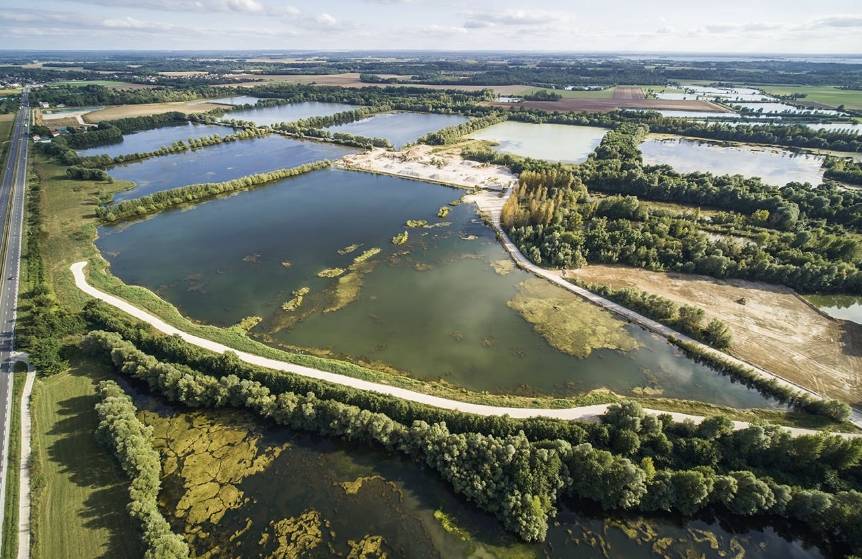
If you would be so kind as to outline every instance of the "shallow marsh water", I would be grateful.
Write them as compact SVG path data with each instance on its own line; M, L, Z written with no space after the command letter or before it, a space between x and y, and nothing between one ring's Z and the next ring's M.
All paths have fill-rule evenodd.
M442 379L459 386L500 393L572 395L603 387L622 393L695 399L740 407L770 407L775 403L682 356L663 340L622 322L562 290L515 269L490 230L477 217L473 205L446 206L461 195L461 191L417 181L327 169L183 210L166 212L140 222L100 229L98 245L116 275L127 283L146 286L196 320L228 327L253 314L263 319L251 334L275 346L316 348L334 356L392 367L422 379ZM353 260L373 247L382 251L359 265ZM405 228L406 220L426 220L431 227ZM391 237L407 230L407 243L395 247ZM436 216L443 206L451 208L445 219Z
M473 139L490 141L498 144L496 149L501 152L544 160L577 163L585 161L588 156L599 144L606 133L607 129L595 127L552 124L535 124L510 121L506 121L475 132L468 136Z

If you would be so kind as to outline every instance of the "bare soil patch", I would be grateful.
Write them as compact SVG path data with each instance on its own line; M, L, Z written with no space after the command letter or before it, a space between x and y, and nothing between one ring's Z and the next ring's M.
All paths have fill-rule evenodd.
M410 178L460 187L503 190L516 179L506 168L463 159L456 149L436 149L426 145L418 145L398 152L381 149L376 149L365 152L348 155L342 158L341 163L346 168Z
M712 102L696 100L627 99L621 99L616 96L611 99L564 98L556 101L526 101L517 104L491 103L492 106L504 108L514 108L523 107L547 111L572 112L608 112L619 109L683 110L687 111L714 112L729 112L728 110Z
M641 100L645 98L643 91L640 87L625 87L619 86L614 89L613 95L613 99L620 100Z
M89 123L97 123L103 121L129 117L133 117L160 114L173 111L179 111L187 114L204 112L219 108L225 108L225 105L208 102L204 100L194 100L196 101L161 103L120 105L111 106L83 115L84 120Z
M786 379L825 395L857 405L862 403L862 326L849 322L829 318L804 301L792 290L779 286L740 280L718 280L704 276L654 272L626 267L592 265L585 268L565 272L586 282L604 284L617 288L632 287L682 303L700 307L706 312L707 320L717 318L725 322L733 333L732 355L768 370Z

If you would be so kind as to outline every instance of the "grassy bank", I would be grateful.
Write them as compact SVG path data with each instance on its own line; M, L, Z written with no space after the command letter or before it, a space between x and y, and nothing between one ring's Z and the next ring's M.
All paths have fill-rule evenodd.
M21 425L20 421L21 405L21 399L26 377L26 373L16 372L13 376L12 405L10 411L9 432L9 447L5 493L3 530L2 537L2 559L13 559L17 557L19 480L20 476Z
M106 450L97 443L94 433L99 422L93 406L97 401L95 390L97 382L110 376L101 364L73 355L71 368L68 372L40 379L34 387L32 408L33 414L33 448L32 557L39 559L55 559L61 557L142 557L143 553L136 527L126 512L128 502L127 481L121 469Z

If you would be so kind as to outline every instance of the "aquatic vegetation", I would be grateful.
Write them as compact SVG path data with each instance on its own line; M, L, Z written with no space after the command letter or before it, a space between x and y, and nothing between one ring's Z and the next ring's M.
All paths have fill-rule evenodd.
M384 549L385 542L382 536L376 535L366 535L360 541L349 540L350 551L347 557L349 559L386 559L390 556Z
M329 268L319 271L316 276L323 278L334 278L340 276L345 273L346 269L335 267L337 268Z
M405 226L411 228L422 228L428 225L429 221L422 219L410 219L405 222Z
M309 287L303 287L292 292L293 297L282 305L282 310L289 312L295 311L302 305L304 298L311 290Z
M515 267L515 263L511 259L507 258L505 259L496 260L491 263L492 267L496 273L502 276L508 275L514 271Z
M404 232L399 233L392 237L391 242L397 246L402 245L406 243L409 235L407 231L402 231Z
M366 250L353 259L354 264L359 264L365 262L380 253L382 249L375 247Z
M323 529L324 523L318 511L309 510L298 516L270 522L268 528L263 533L258 543L262 548L267 550L267 556L276 559L299 559L318 547L323 542Z
M440 207L437 213L437 217L442 218L440 219L447 217L450 211L450 208L446 206L442 206L444 207Z
M354 495L358 493L364 485L366 483L373 480L385 481L384 477L377 475L369 476L360 477L352 481L343 482L338 484L348 495Z
M337 251L339 255L346 255L351 253L355 251L363 245L363 243L357 243L349 245L342 248Z
M637 341L625 330L625 323L614 318L610 313L595 306L560 288L540 279L534 278L522 282L515 297L508 302L509 306L520 313L551 345L559 350L579 358L586 358L596 349L615 349L625 351L634 350L637 346Z
M215 416L211 414L191 413L167 417L151 412L143 412L142 417L153 430L153 443L163 456L163 475L166 480L176 480L167 483L169 500L176 503L172 508L174 516L183 522L183 530L190 542L207 539L210 524L217 524L227 511L241 507L246 499L239 487L240 482L249 476L262 471L282 452L284 446L269 446L262 450L261 434L252 421L242 420L236 415Z
M262 317L258 316L249 316L242 319L235 327L235 328L244 332L248 332L256 326L262 321Z
M326 313L338 311L355 300L358 296L363 282L363 276L374 269L374 263L366 261L379 252L381 249L370 249L355 259L354 263L349 268L347 273L339 277L332 293L332 299L323 311ZM358 260L367 253L377 250L364 260Z
M454 535L463 541L468 541L471 537L468 531L456 525L450 516L440 509L434 511L434 518L438 520L445 531Z

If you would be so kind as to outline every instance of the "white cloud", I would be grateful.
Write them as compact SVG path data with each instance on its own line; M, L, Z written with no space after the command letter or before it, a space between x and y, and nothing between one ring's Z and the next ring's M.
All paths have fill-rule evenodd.
M326 13L322 13L315 17L315 21L319 24L326 27L330 27L337 26L338 22L335 17L330 14Z

